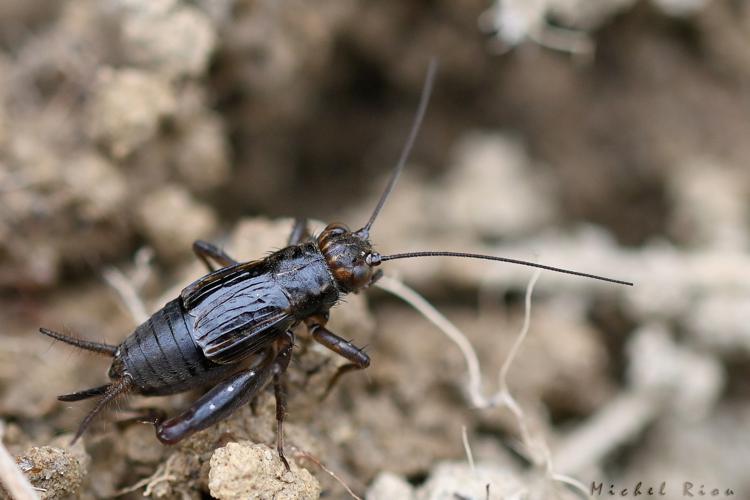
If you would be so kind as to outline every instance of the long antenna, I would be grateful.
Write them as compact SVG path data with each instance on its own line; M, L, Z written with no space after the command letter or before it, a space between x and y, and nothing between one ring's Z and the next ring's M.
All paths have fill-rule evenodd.
M555 267L515 259L478 254L444 251L423 251L417 252L402 253L384 256L374 255L371 258L372 265L376 265L381 262L391 260L417 257L444 256L470 258L487 260L503 262L522 265L567 274L599 280L622 285L633 286L634 283L606 277Z
M430 98L438 64L437 59L433 57L430 61L424 83L418 108L408 137L400 156L397 164L392 173L386 188L378 202L367 224L361 229L358 232L367 236L370 229L394 187L405 165L411 151L417 135L420 129Z

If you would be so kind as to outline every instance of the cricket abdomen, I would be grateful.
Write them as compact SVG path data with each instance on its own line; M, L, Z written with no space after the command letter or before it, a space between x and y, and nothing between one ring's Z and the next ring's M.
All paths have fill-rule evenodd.
M177 393L218 380L237 367L217 364L207 359L192 338L192 320L186 316L179 298L169 302L142 324L120 345L115 362L127 374L132 378L138 392L145 395L164 395Z

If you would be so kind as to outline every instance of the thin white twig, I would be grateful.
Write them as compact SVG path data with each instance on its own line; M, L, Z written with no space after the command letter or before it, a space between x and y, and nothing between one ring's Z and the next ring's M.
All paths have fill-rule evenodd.
M399 280L386 276L382 277L375 285L383 289L405 301L441 330L446 336L458 346L466 362L469 380L467 388L471 404L478 408L486 408L501 405L507 406L516 416L519 420L523 420L523 413L520 407L510 394L507 388L507 375L521 345L527 336L530 325L531 297L536 283L542 270L536 269L526 289L524 322L520 333L501 368L499 375L499 391L494 395L488 398L482 394L482 385L480 364L474 348L463 333L425 299L415 291ZM522 425L522 434L529 434Z
M524 318L522 327L499 372L498 379L499 390L491 399L492 406L506 406L515 416L523 444L525 445L529 459L537 465L548 464L545 459L548 454L546 444L542 443L535 443L528 428L525 415L521 407L512 395L508 389L507 376L511 366L516 357L521 346L527 337L530 326L531 314L531 299L534 287L541 273L541 269L536 269L526 288L524 307Z
M295 455L306 459L313 462L335 480L342 485L349 495L356 500L364 500L356 494L341 478L330 469L323 464L318 458L308 452L295 447Z
M150 476L142 479L130 486L121 489L116 492L115 495L117 497L136 491L141 488L146 487L143 493L143 497L150 497L155 486L163 482L177 481L179 478L171 474L170 471L179 454L175 453L170 455L166 462L160 465L154 473Z
M130 280L136 290L142 289L151 275L153 271L151 264L154 257L154 251L152 247L144 246L137 250L134 259L134 268Z
M591 58L595 51L595 45L593 41L585 32L557 27L551 25L548 23L544 22L528 30L528 38L543 47L560 52L565 52L573 55Z
M25 475L18 466L14 458L8 451L2 441L4 430L4 423L0 420L0 480L7 493L15 500L38 500L39 496Z
M559 442L555 454L555 461L559 470L565 473L579 473L588 467L599 462L613 449L627 442L640 432L648 423L652 421L662 408L658 395L647 391L630 391L618 396L587 421Z
M475 351L470 343L463 333L425 299L415 291L398 280L384 275L375 285L380 288L400 298L413 307L429 321L435 325L452 341L457 345L466 361L469 379L467 388L471 404L476 407L483 408L490 406L490 402L482 394L480 365Z
M468 440L467 429L466 425L462 425L462 438L463 444L467 458L472 474L476 474L475 464L471 448Z
M441 330L458 346L465 358L469 375L468 392L473 405L480 408L503 406L507 407L515 417L521 437L522 451L534 465L545 467L545 472L550 479L573 486L578 492L586 494L585 486L574 478L554 472L549 448L542 438L535 440L527 425L527 420L522 408L511 394L508 386L507 379L510 368L529 332L531 317L531 299L535 285L542 271L536 269L526 288L523 325L498 374L498 392L488 398L481 393L481 370L475 350L463 333L415 291L396 279L384 277L376 283L379 287L399 297L413 307ZM462 426L462 438L470 466L473 472L475 467L468 441L466 427Z
M589 499L590 495L584 484L580 481L567 475L554 473L550 477L554 480L568 485L572 487L576 493L580 493L584 499Z
M118 295L124 305L136 324L140 324L147 320L149 316L146 311L146 308L137 291L131 281L117 268L112 266L105 269L102 274L104 278L109 285Z
M522 328L506 358L499 372L498 385L500 393L504 392L509 394L507 383L507 378L511 365L515 358L521 346L527 337L530 326L531 314L531 299L534 287L541 273L541 269L536 269L526 289L524 317Z

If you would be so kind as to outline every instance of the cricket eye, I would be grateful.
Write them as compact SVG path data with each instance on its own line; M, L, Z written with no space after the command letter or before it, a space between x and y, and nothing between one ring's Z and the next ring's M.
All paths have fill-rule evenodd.
M340 223L331 223L325 228L318 238L318 241L321 246L326 246L328 242L332 241L332 240L349 232L349 228L345 225Z
M368 266L377 266L381 264L381 256L380 254L376 252L372 252L365 257L365 261Z
M365 285L370 279L371 271L369 267L360 265L356 266L352 269L351 282L354 289L359 289Z
M341 223L331 223L324 229L324 233L331 236L338 235L346 233L350 231L348 227Z

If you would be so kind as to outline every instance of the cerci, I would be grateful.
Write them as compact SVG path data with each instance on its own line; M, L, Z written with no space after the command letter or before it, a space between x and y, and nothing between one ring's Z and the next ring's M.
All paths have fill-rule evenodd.
M303 322L313 339L346 359L348 363L340 367L326 388L326 394L343 373L368 367L371 359L363 351L326 328L330 309L346 294L359 292L373 284L383 273L376 268L384 261L403 258L432 256L466 257L514 263L622 284L630 283L603 277L504 257L441 251L413 252L383 256L372 250L370 230L403 169L427 107L437 65L433 60L429 67L418 109L407 141L385 189L367 224L354 232L342 224L329 224L318 237L310 237L305 220L297 220L286 247L260 260L237 262L212 244L197 240L193 247L195 252L208 266L210 273L186 287L177 298L167 303L117 346L87 341L42 328L43 334L83 349L114 357L109 373L110 383L59 397L60 401L75 401L101 396L96 405L79 426L74 441L82 435L97 414L109 403L126 393L154 396L170 395L199 387L212 387L184 412L170 419L153 413L142 417L155 425L156 437L164 443L173 444L228 417L237 408L251 401L271 380L275 391L278 453L285 466L289 467L283 452L283 423L286 411L285 373L291 361L295 326ZM214 271L211 262L222 266Z

